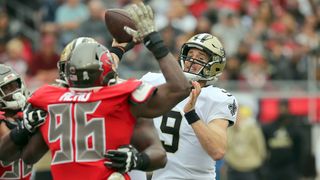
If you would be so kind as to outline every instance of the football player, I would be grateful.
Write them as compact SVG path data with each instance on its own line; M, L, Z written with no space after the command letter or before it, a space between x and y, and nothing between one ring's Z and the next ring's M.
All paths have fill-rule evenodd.
M138 152L143 152L149 154L150 160L150 166L149 171L160 168L163 168L166 162L166 153L160 141L155 128L153 124L152 120L145 118L138 118L131 140L131 146L127 146L132 152L136 148ZM67 87L66 78L64 71L66 62L70 60L70 56L75 47L82 43L93 43L97 41L89 37L79 37L70 42L64 49L61 55L60 61L58 63L59 74L60 76L57 81L61 87L62 86ZM126 167L129 162L126 160L128 153L123 151L121 160L118 160L117 163L111 164L106 161L105 165L115 169L119 172L123 173L127 171ZM112 44L111 52L117 47L123 47L126 52L132 48L133 44L128 43L124 43L120 44L114 40ZM133 171L128 174L137 178L140 180L146 179L146 174L138 171ZM105 157L108 158L106 153Z
M225 66L226 60L224 48L218 39L213 35L206 33L202 33L192 37L182 46L179 58L180 65L187 78L192 81L194 88L188 97L178 104L165 115L155 118L154 122L163 145L167 152L168 161L165 168L154 171L152 179L158 180L181 179L193 179L210 180L215 179L215 161L223 158L226 151L227 135L227 128L235 123L237 114L237 102L234 96L223 89L208 84L215 81L222 72ZM161 84L166 81L161 73L148 73L142 77L143 81L156 85Z
M28 95L28 92L20 75L15 72L12 68L6 65L0 64L0 160L0 179L30 179L32 168L32 166L26 164L20 159L21 151L22 146L18 146L9 138L12 136L18 131L24 133L20 133L24 139L28 139L32 134L33 129L36 128L34 124L28 124L24 123L22 110L25 106ZM30 119L33 120L33 115L37 116L38 112L40 116L43 115L41 110L32 109L30 105L29 105L25 112L25 116L31 115Z
M47 113L40 109L34 108L29 104L24 108L23 117L21 110L26 103L27 96L16 97L16 100L8 101L1 99L0 107L6 107L7 111L11 112L13 108L18 108L13 112L17 112L21 116L18 122L23 118L22 123L18 123L19 126L10 126L13 131L10 131L10 134L6 134L1 138L0 145L0 159L9 161L16 160L20 157L21 150L27 143L30 136L34 134L37 128L38 127L43 124ZM58 63L59 75L59 79L56 80L58 84L57 85L62 87L67 86L65 79L65 76L63 72L65 63L68 59L72 51L77 45L85 42L89 43L96 42L94 39L87 37L81 37L77 38L68 44L64 49L61 55L60 60ZM21 90L24 94L28 94L28 92L25 88L25 86L20 76L13 70L7 66L1 65L1 68L3 68L3 72L2 76L4 80L1 84L5 85L7 84L14 83L10 81L21 81ZM11 94L15 94L17 90L14 88L8 89L7 87L8 94L6 98L15 97ZM13 80L6 78L11 76L18 78ZM7 120L2 122L12 122ZM3 118L5 116L0 116ZM12 86L8 86L9 88ZM18 93L16 96L20 94ZM16 143L16 141L20 141Z
M190 93L191 87L175 60L163 43L162 39L155 29L152 11L149 6L139 4L134 7L140 22L136 24L138 36L146 42L146 46L155 56L166 78L166 83L156 87L147 84L137 80L120 81L116 76L117 60L125 52L117 51L110 51L102 45L97 43L83 43L75 47L69 59L65 65L65 72L67 83L70 88L60 87L47 85L37 90L29 100L32 105L48 111L48 117L45 123L40 128L41 135L33 135L23 153L23 158L29 163L34 163L31 157L43 154L49 148L52 154L51 171L54 179L108 179L115 171L104 166L103 154L105 150L120 149L128 152L126 157L129 163L126 171L131 169L148 170L150 166L150 157L146 152L136 153L132 147L120 147L130 142L136 120L140 117L156 117L166 112ZM130 179L125 172L124 179ZM39 136L44 138L39 142ZM114 165L113 160L109 165Z

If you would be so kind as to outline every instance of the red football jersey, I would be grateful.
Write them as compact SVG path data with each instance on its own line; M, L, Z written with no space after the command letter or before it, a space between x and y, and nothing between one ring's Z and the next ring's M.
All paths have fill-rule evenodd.
M97 180L102 179L106 180L110 175L114 171L104 166L104 160L103 153L110 149L115 149L122 145L129 144L136 121L130 111L130 106L128 102L131 94L141 85L141 81L134 80L130 80L113 86L103 87L100 89L88 91L74 91L70 89L47 85L36 91L28 101L34 106L48 111L48 115L45 124L40 127L40 131L52 154L51 170L54 180L76 179L78 180L85 179L93 179ZM126 173L125 179L130 179Z
M32 169L32 165L28 165L23 162L22 159L20 159L13 162L0 161L0 180L11 180L9 179L16 180L30 180ZM6 118L3 111L0 111L0 120L5 120Z
M32 165L28 165L24 163L20 158L19 160L12 162L8 162L0 161L0 180L30 180L32 169Z

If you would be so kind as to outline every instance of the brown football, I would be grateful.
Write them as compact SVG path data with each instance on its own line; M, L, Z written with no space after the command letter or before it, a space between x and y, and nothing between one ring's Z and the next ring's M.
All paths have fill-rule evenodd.
M129 16L129 15L125 10L121 9L107 9L105 13L105 23L107 28L113 37L120 43L127 42L131 42L132 40L132 36L126 33L124 29L123 30L124 26L127 26L135 30L136 30L135 25L133 21Z

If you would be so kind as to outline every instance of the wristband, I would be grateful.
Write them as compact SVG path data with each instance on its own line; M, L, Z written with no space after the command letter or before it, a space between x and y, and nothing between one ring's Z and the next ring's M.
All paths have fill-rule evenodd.
M164 57L168 54L169 54L169 50L168 49L165 45L163 41L159 32L153 32L144 38L144 43L147 48L151 51L157 60L159 60Z
M140 162L139 162L137 167L136 168L136 169L144 171L148 168L150 163L150 159L148 155L145 153L143 152L138 154L139 158L138 158Z
M186 113L184 115L187 120L189 125L190 125L195 122L199 120L200 120L200 119L196 112L195 113L195 109L193 109L193 110Z
M25 129L20 129L17 127L13 129L12 129L9 134L11 139L14 143L15 144L18 146L22 147L27 144L29 139L30 133L31 132L29 132Z
M123 47L114 46L116 47L111 47L110 50L110 52L116 54L118 57L121 62L121 60L124 53L125 53L125 49L121 48Z

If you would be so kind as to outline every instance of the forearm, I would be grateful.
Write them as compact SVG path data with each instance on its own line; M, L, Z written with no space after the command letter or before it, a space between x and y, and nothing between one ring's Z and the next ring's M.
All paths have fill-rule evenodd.
M203 120L197 120L199 121L195 122L191 125L199 141L203 148L209 155L212 159L217 160L222 159L226 151L227 143L227 139L226 132L216 125L211 125L209 126L202 121Z
M146 46L153 54L156 58L159 64L161 71L163 74L165 78L167 83L172 87L172 91L176 91L174 92L186 91L186 92L186 96L188 95L190 91L185 90L190 89L191 89L191 85L186 78L183 73L177 61L174 56L170 53L168 49L165 45L159 32L153 32L144 38L144 43Z
M13 161L19 159L21 155L21 148L14 143L11 139L9 133L8 133L2 137L0 141L0 160L5 161Z
M168 54L168 55L162 58L157 62L159 62L159 66L164 77L165 77L166 81L171 88L173 92L179 92L183 91L187 93L184 94L184 97L187 97L189 94L191 89L191 85L186 78L181 69L181 68L171 53Z
M140 152L143 152L148 155L149 159L149 164L146 170L147 171L152 171L164 167L167 161L166 154L166 152L162 145L155 128L152 119L140 118L139 118L136 125L133 136L131 140L132 145Z
M29 164L33 164L39 161L45 153L49 150L48 147L42 137L41 133L38 130L30 139L28 144L23 148L22 154L21 156L25 163Z

